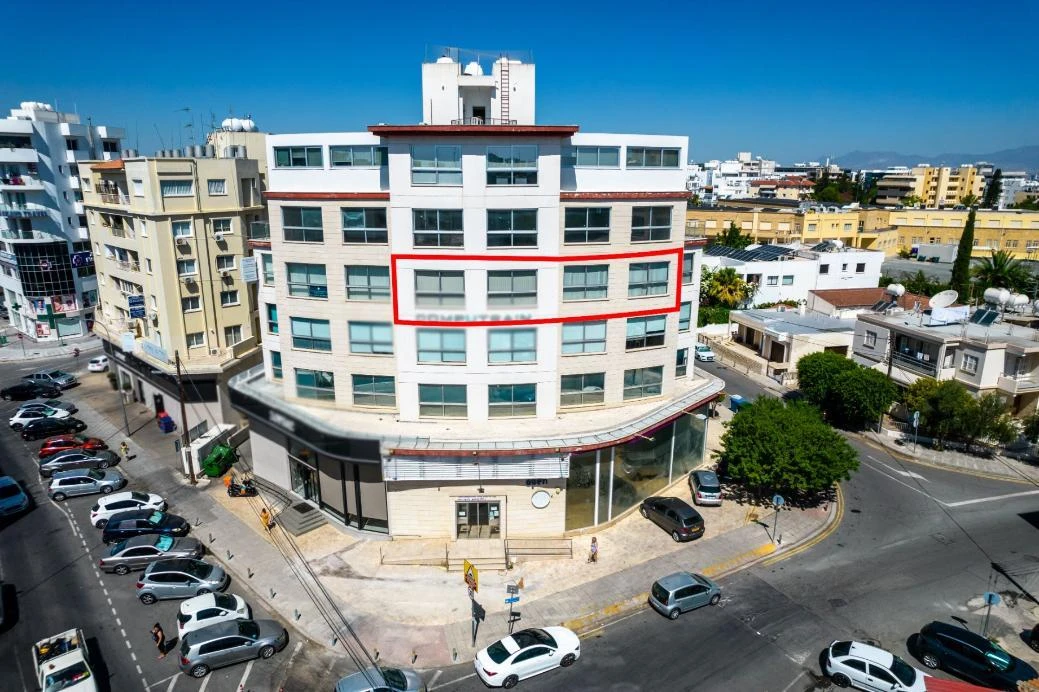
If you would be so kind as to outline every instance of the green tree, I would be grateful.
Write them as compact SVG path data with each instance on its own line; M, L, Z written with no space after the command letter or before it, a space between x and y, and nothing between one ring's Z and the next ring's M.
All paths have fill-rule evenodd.
M914 194L910 194L902 198L901 201L902 205L906 207L913 207L918 206L922 204L924 200L920 197Z
M724 231L714 238L714 244L720 245L737 249L744 249L753 242L751 236L744 234L739 230L734 222L730 222L730 226Z
M726 267L714 272L708 294L713 301L728 308L735 308L751 298L755 291L754 286L742 279L733 267Z
M857 455L842 435L824 422L817 409L807 404L762 396L727 423L721 442L721 451L717 453L721 469L761 499L772 493L800 495L817 493L831 488L837 481L850 479L850 473L858 468Z
M959 199L959 203L964 206L970 208L977 206L979 202L979 198L975 195L971 194L967 194Z
M814 194L815 199L820 202L831 203L839 203L843 201L840 191L839 186L835 184L830 184Z
M927 275L922 270L918 270L915 274L903 273L902 278L898 280L906 289L907 292L919 295L931 296L938 292L947 288L947 285Z
M897 389L885 374L873 369L856 366L839 375L834 384L828 400L828 410L832 412L836 422L846 428L858 430L875 425L883 414L887 412L898 397Z
M988 184L985 189L982 204L985 208L994 208L998 206L1000 196L1002 192L1002 178L1003 176L1001 168L996 168Z
M960 300L965 302L969 300L970 294L970 277L971 255L973 250L976 210L972 207L968 214L967 220L959 242L957 254L953 264L950 282L950 288L958 292Z
M977 441L989 441L1003 443L1008 443L1016 439L1019 431L1018 425L1009 411L1009 407L1001 396L993 391L976 398L971 397L959 412L957 423L957 433L965 442L969 451Z
M698 327L702 327L708 324L726 324L729 320L730 309L726 307L718 305L702 307L698 310L697 316Z
M1016 209L1035 211L1039 211L1039 198L1032 198L1030 199L1025 199L1011 206Z
M1014 291L1025 291L1033 281L1033 276L1021 261L1013 258L1012 253L1005 250L993 251L991 257L981 258L971 270L971 274L976 280L979 292L991 287L1004 288Z
M699 290L699 303L701 307L712 305L711 289L714 278L714 270L707 266L702 264L701 267L701 278Z
M1039 411L1026 417L1021 421L1022 433L1026 439L1033 443L1039 441Z
M909 259L913 256L910 248L902 247L897 251L898 258L903 259Z
M908 388L905 399L906 404L910 411L921 411L921 428L933 435L941 445L948 441L957 429L972 401L972 397L962 384L954 380L937 382L932 378L924 377L919 379Z
M798 388L808 402L824 410L828 405L837 382L842 375L858 367L855 363L842 355L831 351L822 351L802 356L797 363Z

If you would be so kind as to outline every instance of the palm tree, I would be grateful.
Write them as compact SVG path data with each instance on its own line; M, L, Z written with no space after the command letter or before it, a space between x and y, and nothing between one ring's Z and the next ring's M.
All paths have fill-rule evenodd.
M1005 250L993 251L991 257L980 259L970 272L979 285L980 292L989 287L1004 288L1015 291L1025 290L1033 280L1032 275L1020 261L1013 258L1012 253Z
M717 270L713 275L709 295L723 305L730 308L735 308L753 295L755 287L742 279L732 267Z
M976 195L972 194L967 194L959 199L960 204L969 208L973 207L978 206L980 200Z

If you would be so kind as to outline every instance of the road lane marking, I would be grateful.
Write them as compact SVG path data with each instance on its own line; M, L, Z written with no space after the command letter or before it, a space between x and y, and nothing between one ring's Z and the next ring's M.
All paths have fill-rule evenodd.
M204 679L201 686L199 687L198 692L205 692L206 688L207 688L209 683L214 677L212 674L208 674Z
M167 688L167 692L172 692L173 689L180 676L175 674L169 678L169 684Z
M948 507L957 507L981 503L997 501L1001 500L1035 495L1039 494L1039 490L1034 490L1030 491L1026 491L1001 495L980 498L949 503L946 503Z
M871 456L867 455L867 458L887 468L891 471L899 475L911 478L930 482L930 480L921 475L914 472L897 468Z
M432 678L428 684L429 687L434 687L438 679L442 676L443 672L442 670L437 670Z
M451 681L445 683L436 688L430 687L430 690L438 689L442 689L456 684L472 678L476 677L476 673L474 672L469 674ZM202 690L198 691L202 692Z
M790 689L793 688L796 683L806 674L802 671L784 688L782 692L789 692Z
M250 673L255 662L255 659L249 661L246 667L237 689L243 689Z
M875 467L869 464L864 464L865 467L875 471L914 492L921 494L939 504L944 505L946 504L929 493L917 487L899 479L882 470Z

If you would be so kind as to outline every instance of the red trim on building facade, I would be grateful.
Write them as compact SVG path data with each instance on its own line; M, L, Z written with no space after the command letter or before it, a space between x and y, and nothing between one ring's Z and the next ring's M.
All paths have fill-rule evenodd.
M594 201L653 200L686 200L690 198L691 192L683 190L684 191L642 192L635 191L629 192L560 192L560 201Z
M402 135L407 136L437 135L444 136L490 136L569 137L578 132L580 126L572 125L423 125L373 125L368 127L368 131L382 137Z
M288 192L268 191L264 193L267 200L307 200L311 201L334 200L390 200L390 192Z

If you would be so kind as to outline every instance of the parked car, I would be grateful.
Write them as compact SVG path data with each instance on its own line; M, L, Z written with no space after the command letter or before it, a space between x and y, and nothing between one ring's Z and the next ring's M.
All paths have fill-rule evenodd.
M78 433L86 429L87 425L82 421L73 417L64 418L43 418L26 423L21 430L21 437L25 440L36 440L59 434Z
M565 627L546 627L522 630L497 641L476 654L474 664L477 675L487 685L492 687L513 688L519 681L558 667L570 667L580 656L580 641L575 633Z
M68 497L100 493L108 494L120 489L127 484L127 479L115 470L84 469L58 472L53 476L47 494L55 501L61 502Z
M0 397L6 401L15 400L27 400L42 397L50 398L60 396L62 390L55 385L30 382L20 382L16 384L0 390Z
M80 468L87 468L104 469L119 463L120 459L118 455L108 449L95 452L83 450L69 450L52 455L39 461L39 472L42 478L48 478L58 471Z
M720 506L722 502L721 487L719 479L715 472L706 470L700 470L691 472L688 480L694 505L703 505Z
M427 687L419 674L414 670L383 667L372 667L360 672L354 673L339 680L333 692L424 692Z
M694 356L697 361L710 362L715 361L715 354L707 344L696 344L694 351Z
M77 378L71 374L61 370L52 370L34 373L24 376L23 381L34 383L56 386L60 389L67 389L77 384Z
M668 532L676 542L695 539L700 537L704 534L705 526L702 516L692 507L678 498L653 496L645 499L640 506L640 513Z
M42 408L47 407L57 409L62 409L67 411L71 414L78 412L78 408L73 402L56 399L35 399L26 402L19 406L19 409Z
M136 584L137 596L142 603L150 605L161 599L183 599L223 590L230 580L222 568L198 559L177 558L157 561L148 565Z
M204 548L198 540L190 537L181 538L159 535L142 535L122 541L111 548L108 555L100 559L98 565L103 572L122 575L145 568L154 561L179 558L200 559L204 553Z
M180 670L196 678L203 678L213 669L257 658L268 659L288 644L288 631L278 622L271 620L238 620L214 625L191 632L181 638L180 651Z
M835 641L826 649L824 672L837 687L853 687L864 690L882 690L894 692L926 692L925 674L911 666L897 656L877 647L858 642L848 641Z
M30 497L16 480L9 476L0 476L0 518L12 516L16 515L26 510L30 507L31 501Z
M681 613L707 605L717 605L721 597L720 586L705 576L688 572L678 572L657 580L652 584L648 601L654 609L673 620L677 619Z
M92 358L88 363L88 372L103 372L108 370L109 366L109 357L103 355Z
M58 435L47 438L41 446L38 457L44 459L60 452L75 450L98 451L109 449L107 444L99 438L76 435Z
M1029 646L1035 651L1039 652L1039 624L1036 624L1032 630L1029 636Z
M242 597L231 594L214 593L193 597L182 602L177 617L178 636L182 637L189 632L220 623L242 619L250 619L250 608Z
M185 536L189 531L190 527L189 523L181 517L161 511L145 509L120 512L110 517L103 530L102 540L106 545L128 539L135 536L152 534L167 535L177 537Z
M9 425L14 431L19 431L29 422L45 418L56 418L58 419L71 417L69 412L61 409L43 408L45 409L19 409L9 420Z
M114 515L133 510L152 510L165 511L168 503L159 495L134 491L125 491L127 492L116 493L100 499L91 509L90 518L92 525L99 529L104 529L110 518Z
M1036 679L1039 675L1034 667L1010 654L989 640L960 626L936 621L922 627L917 641L917 656L924 665L931 669L942 669L983 686L1001 690L1017 691L1017 682Z

